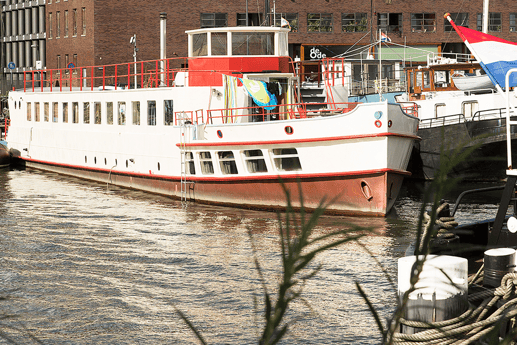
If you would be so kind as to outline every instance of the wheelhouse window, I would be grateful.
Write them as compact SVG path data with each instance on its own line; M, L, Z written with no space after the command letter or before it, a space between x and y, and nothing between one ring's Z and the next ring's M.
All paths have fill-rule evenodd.
M126 123L126 102L118 102L118 125L125 125Z
M35 102L34 104L35 110L35 121L38 122L40 121L40 104L39 102Z
M509 16L509 31L512 32L516 32L517 30L517 24L516 26L517 18L517 13L510 13Z
M210 152L200 152L199 155L200 164L201 168L201 173L204 175L209 175L214 174L214 169L211 154Z
M224 32L212 32L211 35L211 54L214 55L227 55L227 34Z
M148 101L147 106L148 114L147 125L154 126L156 125L156 101Z
M367 32L367 13L342 13L341 21L342 27L342 32Z
M268 172L266 164L262 151L257 149L258 150L248 150L244 151L244 158L246 167L249 173L257 173Z
M186 173L191 175L195 175L196 174L195 170L195 166L194 157L192 152L185 152L185 161Z
M72 105L72 122L74 123L78 123L79 121L79 107L78 102L73 102Z
M62 115L62 119L63 123L68 123L68 104L67 102L63 102Z
M435 13L411 13L411 32L436 32L436 17Z
M107 124L112 125L113 123L113 102L107 102L106 105L107 120Z
M133 120L132 121L133 125L140 125L140 102L138 101L133 101L132 104L132 116Z
M469 26L469 14L467 13L451 13L450 15L451 19L455 22L456 25L467 27ZM453 31L454 31L454 29L446 17L444 20L444 31L448 32Z
M274 55L274 33L255 33L251 32L243 33L234 32L232 35L232 55Z
M502 24L502 18L501 13L490 12L489 15L488 27L488 31L497 32L501 32ZM477 17L477 29L478 31L482 31L483 27L483 14L478 12Z
M49 104L50 103L46 102L44 104L44 120L45 122L49 122Z
M96 102L94 103L95 117L95 124L101 124L102 122L102 107L100 102Z
M222 174L238 174L238 172L233 152L231 151L220 151L222 152L218 152L218 156L221 170Z
M298 13L276 13L274 19L274 23L272 23L273 25L277 27L281 27L282 25L282 18L286 20L288 22L291 29L291 32L298 32L299 24Z
M201 13L200 17L201 21L201 28L227 27L227 13Z
M173 104L173 100L164 100L164 125L170 126L174 124L174 119Z
M333 22L332 13L308 13L307 16L307 28L308 32L332 32Z
M281 149L273 149L272 152L273 159L275 166L278 171L298 171L302 169L301 165L296 148L283 148Z
M402 32L402 13L379 13L377 21L378 28L386 32Z
M91 117L90 110L90 103L88 102L84 102L83 105L83 121L85 124L89 124L90 122L90 115Z
M208 55L207 34L205 33L201 33L199 34L195 34L192 36L193 38L192 46L193 50L193 56L206 56Z
M53 102L53 110L52 112L53 122L56 123L58 122L58 104L57 102Z
M27 102L27 121L32 121L32 106L31 102Z

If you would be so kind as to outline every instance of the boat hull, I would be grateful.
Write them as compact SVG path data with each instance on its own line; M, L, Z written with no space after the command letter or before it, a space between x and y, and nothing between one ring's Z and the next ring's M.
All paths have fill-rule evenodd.
M184 198L188 201L235 207L269 210L282 210L287 206L285 190L289 191L292 205L295 209L300 209L301 205L300 201L303 197L303 207L307 210L315 210L323 201L327 208L327 213L345 215L356 215L385 216L393 206L402 185L404 177L410 175L404 171L386 170L384 171L369 171L341 174L334 176L307 177L227 181L188 181L186 185L187 189ZM96 182L163 195L177 199L182 199L180 179L161 176L116 173L105 170L95 170L36 161L29 159L19 159L19 163L26 167L75 177Z
M5 145L0 144L0 168L2 168L9 167L11 159L11 156L9 151Z

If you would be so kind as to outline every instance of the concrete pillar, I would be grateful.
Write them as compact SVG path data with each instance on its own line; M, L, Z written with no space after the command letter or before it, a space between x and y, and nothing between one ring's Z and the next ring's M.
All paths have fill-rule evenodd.
M39 22L38 20L39 28L39 33L44 33L45 31L45 8L44 6L40 6L39 8L38 6L39 18Z
M17 31L17 35L21 36L22 35L24 34L24 11L22 10L18 10L16 11L18 19Z
M6 12L5 15L5 26L6 30L5 34L7 38L8 37L12 35L11 20L11 14L10 12Z
M25 48L25 67L29 67L33 66L32 63L32 54L31 45L31 41L26 41L24 42Z
M28 35L32 33L31 26L31 9L29 8L24 10L25 22L24 34L27 35Z
M7 64L12 61L12 44L11 42L7 42L6 45L6 64Z
M33 34L37 34L39 31L39 27L38 22L39 18L38 7L32 7L31 11L32 21L31 33Z
M18 55L18 44L17 42L13 42L11 45L11 61L15 63L17 68L18 66L19 68L18 59L17 61Z
M24 43L22 42L17 42L18 47L17 64L16 62L17 67L24 67L25 58L25 54Z
M32 41L31 42L31 48L32 60L32 64L30 64L34 67L36 67L36 61L38 60L39 52L39 45L38 40L34 40Z
M12 36L16 36L18 33L18 16L17 11L11 11L11 20L12 18L11 24L11 30Z
M46 43L45 39L41 39L43 40L39 40L39 58L42 64L42 68L45 68L46 66Z

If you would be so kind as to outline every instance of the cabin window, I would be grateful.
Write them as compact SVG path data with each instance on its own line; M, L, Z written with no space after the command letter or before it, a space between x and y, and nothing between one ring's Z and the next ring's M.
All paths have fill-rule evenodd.
M40 121L40 104L41 103L38 102L34 103L35 109L35 121L38 122Z
M378 29L387 32L402 32L402 13L378 13L377 18Z
M275 166L278 171L297 171L302 169L301 166L297 151L295 148L284 148L282 149L273 149L272 152L273 159Z
M53 102L53 112L52 116L53 118L53 122L56 123L58 122L58 104L57 102Z
M95 124L101 124L102 122L102 109L101 102L94 102L95 120Z
M118 102L118 125L125 125L126 123L126 102Z
M27 102L27 121L32 121L32 107L30 102Z
M244 156L245 164L248 172L253 173L257 173L268 172L267 167L261 150L244 150Z
M221 170L222 174L238 174L238 172L233 152L231 151L220 151L222 152L218 152L218 156Z
M274 55L274 33L254 33L250 32L246 33L242 33L234 32L232 35L232 55Z
M333 20L332 13L307 13L307 32L333 32Z
M79 123L79 109L78 102L73 102L72 105L72 122L75 123Z
M195 170L195 166L194 157L192 152L185 152L185 159L186 173L191 175L195 175L196 174Z
M173 104L173 100L164 100L164 125L168 125L169 126L174 124L173 121L174 121Z
M89 124L90 122L90 115L91 117L90 110L90 103L88 102L84 102L83 105L83 121L85 124Z
M211 153L209 152L201 152L199 153L199 157L201 168L201 170L202 174L206 175L210 174L214 174L214 169L212 161Z
M446 116L446 104L444 103L439 103L435 105L435 116L436 118Z
M50 103L46 102L44 104L44 120L45 122L49 122L49 104Z
M147 106L148 110L148 114L147 125L151 126L155 126L156 124L156 101L148 101Z
M467 27L469 26L469 14L467 13L451 13L450 16L456 25ZM454 30L447 18L444 18L444 31L449 32Z
M192 41L193 56L207 56L208 54L207 38L207 34L205 33L199 33L201 34L196 34L192 35L193 40Z
M201 28L205 28L226 27L227 25L227 13L201 13L200 17L201 21Z
M132 104L132 109L133 125L140 125L140 102L138 101L133 101Z
M107 102L106 104L107 120L107 124L112 125L113 123L113 102Z
M411 32L420 32L422 33L427 32L436 32L436 17L435 13L411 13Z
M63 123L68 123L68 102L63 102L62 115L62 119Z
M368 24L367 17L367 13L342 13L341 17L342 27L342 32L366 32Z
M479 105L477 101L470 101L468 102L463 102L462 105L462 111L463 115L467 118L470 118L475 115L479 108Z
M211 55L227 55L227 34L224 32L212 32L211 35Z

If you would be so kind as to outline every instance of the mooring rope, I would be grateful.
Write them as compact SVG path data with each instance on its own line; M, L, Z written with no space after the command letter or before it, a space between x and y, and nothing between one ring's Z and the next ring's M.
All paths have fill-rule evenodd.
M420 243L420 249L422 251L425 240L428 236L428 234L433 228L434 224L438 226L438 230L434 236L443 239L448 239L454 237L454 234L449 231L453 229L458 226L458 222L455 221L454 217L446 216L436 218L434 223L431 222L431 218L428 212L424 212L422 226L423 230ZM443 201L437 209L435 214L439 215L446 207L449 207L449 204Z

